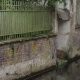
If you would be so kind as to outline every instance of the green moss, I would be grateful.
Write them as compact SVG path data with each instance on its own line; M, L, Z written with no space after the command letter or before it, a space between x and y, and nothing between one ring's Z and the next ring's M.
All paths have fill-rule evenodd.
M64 60L58 59L56 60L57 66L58 67L60 67L64 66L67 61L68 60Z

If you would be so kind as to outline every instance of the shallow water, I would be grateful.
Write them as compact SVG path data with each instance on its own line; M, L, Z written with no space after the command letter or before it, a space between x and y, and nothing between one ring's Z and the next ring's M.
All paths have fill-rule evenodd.
M80 60L75 61L77 62L73 62L69 64L68 64L64 67L59 69L50 71L43 74L37 77L30 79L31 80L80 80ZM26 79L25 78L25 80L26 80Z

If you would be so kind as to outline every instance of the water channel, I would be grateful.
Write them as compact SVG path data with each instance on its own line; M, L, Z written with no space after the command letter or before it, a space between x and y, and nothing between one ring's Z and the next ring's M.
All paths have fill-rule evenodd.
M79 60L72 62L71 63L66 65L62 68L56 69L54 69L50 71L40 75L33 78L27 79L23 79L26 80L80 80L80 58Z

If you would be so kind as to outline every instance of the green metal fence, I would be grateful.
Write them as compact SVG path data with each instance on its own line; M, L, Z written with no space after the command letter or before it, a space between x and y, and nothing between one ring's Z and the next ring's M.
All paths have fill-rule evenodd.
M48 5L42 5L43 3L44 2L40 3L42 2L37 2L31 1L30 3L30 0L29 1L27 0L21 0L23 1L19 0L1 0L0 3L0 39L1 41L6 40L16 39L19 38L23 38L35 36L38 36L42 34L49 33L49 32L51 29L51 11Z

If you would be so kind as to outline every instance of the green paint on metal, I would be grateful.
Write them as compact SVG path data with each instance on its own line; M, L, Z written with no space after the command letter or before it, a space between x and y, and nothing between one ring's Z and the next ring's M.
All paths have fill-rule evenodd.
M42 35L42 33L46 33L45 34L50 32L51 28L51 11L49 7L50 6L40 5L41 4L36 5L32 2L33 3L30 3L24 0L23 1L17 0L1 0L0 5L0 41L7 40L15 39L20 38L24 38L29 37Z

